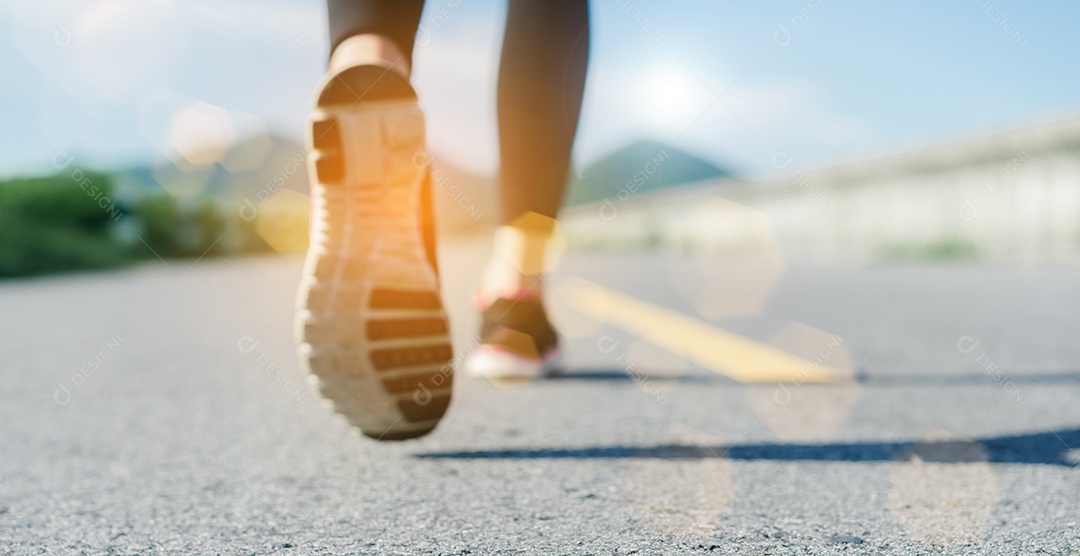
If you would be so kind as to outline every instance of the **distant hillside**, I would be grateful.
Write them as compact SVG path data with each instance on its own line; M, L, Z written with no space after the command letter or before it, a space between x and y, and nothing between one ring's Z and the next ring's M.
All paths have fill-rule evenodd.
M497 200L497 178L493 175L478 174L452 164L441 158L437 158L433 164L432 181L432 191L439 229L445 232L471 232L495 227L499 218Z
M571 182L564 205L569 206L601 201L606 198L615 198L624 188L634 194L657 190L705 179L731 176L731 171L716 166L709 162L670 145L650 140L639 140L593 162L581 172L580 177Z
M287 138L269 135L261 135L242 139L225 152L198 158L215 162L194 167L181 158L178 165L168 162L152 167L133 168L117 172L116 181L119 195L124 198L142 191L163 189L178 199L214 198L224 207L239 207L246 199L258 205L280 190L288 189L304 195L309 193L304 149L302 145ZM618 196L621 190L632 189L634 194L648 192L709 178L729 176L730 172L678 148L657 141L639 140L603 157L586 167L579 178L572 178L564 204L568 206L584 204ZM454 165L452 161L436 157L433 168L433 195L437 210L439 228L447 232L467 232L490 228L498 222L497 176L476 173ZM294 197L292 203L304 199Z
M178 158L179 165L166 162L154 167L139 167L117 172L118 184L121 188L132 189L160 186L175 196L209 196L221 199L239 199L250 198L254 202L262 196L262 200L280 189L290 189L299 193L307 194L306 154L303 145L286 138L270 135L256 135L240 141L216 158L215 163L193 166Z

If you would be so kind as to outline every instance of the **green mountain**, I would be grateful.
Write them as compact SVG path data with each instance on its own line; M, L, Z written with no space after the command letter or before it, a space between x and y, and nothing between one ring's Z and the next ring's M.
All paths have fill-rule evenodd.
M651 140L639 140L603 157L586 167L577 178L572 179L564 205L569 206L598 202L606 198L613 199L621 195L626 196L668 188L705 179L731 176L732 172L670 145Z

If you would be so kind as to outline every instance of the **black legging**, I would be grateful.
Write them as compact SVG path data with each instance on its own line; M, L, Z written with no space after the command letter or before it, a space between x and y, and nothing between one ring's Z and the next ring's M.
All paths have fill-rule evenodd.
M561 203L569 169L570 154L577 127L583 94L589 47L589 24L587 0L508 0L509 6L501 59L498 87L498 116L501 158L500 181L501 220L505 225L528 211L555 217ZM394 42L410 62L424 0L327 0L331 50L347 38L362 33L380 34Z

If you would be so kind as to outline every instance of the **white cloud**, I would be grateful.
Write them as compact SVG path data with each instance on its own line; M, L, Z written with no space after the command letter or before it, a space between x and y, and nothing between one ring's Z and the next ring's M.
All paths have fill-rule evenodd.
M12 45L35 66L6 98L35 97L33 104L15 108L26 121L38 122L37 132L56 148L74 148L106 156L115 151L155 153L161 146L146 135L145 113L147 102L161 89L262 119L268 128L301 138L313 88L325 69L325 13L311 4L284 0L265 2L232 2L149 0L58 0L54 2L24 2L4 5ZM610 35L598 19L586 99L574 158L585 163L639 137L655 137L755 174L768 173L772 153L783 149L809 165L857 151L867 140L878 140L868 124L845 116L841 108L831 106L828 93L811 82L783 79L738 67L726 67L719 56L701 63L676 57L677 43L660 46L642 35L640 30L614 12ZM470 169L491 172L497 167L496 86L504 6L491 1L447 11L435 25L435 10L450 7L449 3L429 5L425 21L426 38L416 49L415 82L428 115L430 146L434 152ZM56 44L61 28L70 31L70 44ZM8 134L0 147L17 139ZM722 101L714 103L714 92L722 94ZM158 114L166 122L172 114Z
M498 165L498 140L495 109L497 76L502 22L493 14L457 14L442 26L425 25L431 41L417 46L414 55L414 82L427 117L429 148L439 156L450 159L453 164L479 172L493 173Z
M692 67L675 56L639 65L591 67L581 132L576 151L579 159L587 162L640 137L656 138L698 153L721 164L727 163L752 175L764 175L772 171L769 161L776 150L785 150L808 159L817 159L846 149L870 137L871 131L865 123L845 116L830 107L826 93L811 83L791 80L744 78L730 71Z
M184 54L186 38L178 23L178 12L174 4L166 0L106 0L72 30L73 42L70 47L76 55L69 62L67 77L77 76L104 100L114 103L129 99L147 90L149 86L175 67L179 57Z
M147 139L140 123L139 109L160 90L172 90L188 98L255 115L269 127L300 139L304 130L312 88L325 69L325 16L310 4L283 0L275 3L150 0L60 0L56 2L26 2L4 6L13 49L0 49L0 57L14 58L13 68L31 63L32 69L14 83L6 97L21 100L14 108L52 147L86 153L86 163L114 163L118 153L148 160L161 146ZM51 151L28 156L24 151L18 159L24 167L28 158L46 161ZM6 133L0 147L19 139ZM161 114L167 120L174 114Z

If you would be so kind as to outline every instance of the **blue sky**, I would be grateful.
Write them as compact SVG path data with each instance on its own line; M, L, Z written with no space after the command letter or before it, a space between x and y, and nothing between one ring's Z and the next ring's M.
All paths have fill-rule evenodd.
M654 136L753 177L773 176L772 155L782 149L802 168L818 167L1080 114L1080 32L1080 3L971 0L861 3L854 0L722 1L594 0L592 63L575 161L586 162L636 138ZM221 141L264 129L300 138L311 90L321 74L327 50L322 2L287 0L60 0L45 3L26 0L0 5L0 167L0 174L48 170L51 157L59 150L75 155L82 164L99 165L169 160L182 130L186 141ZM431 148L437 156L477 171L492 171L497 164L494 91L504 0L429 0L423 24L429 39L417 48L415 79L428 113Z

